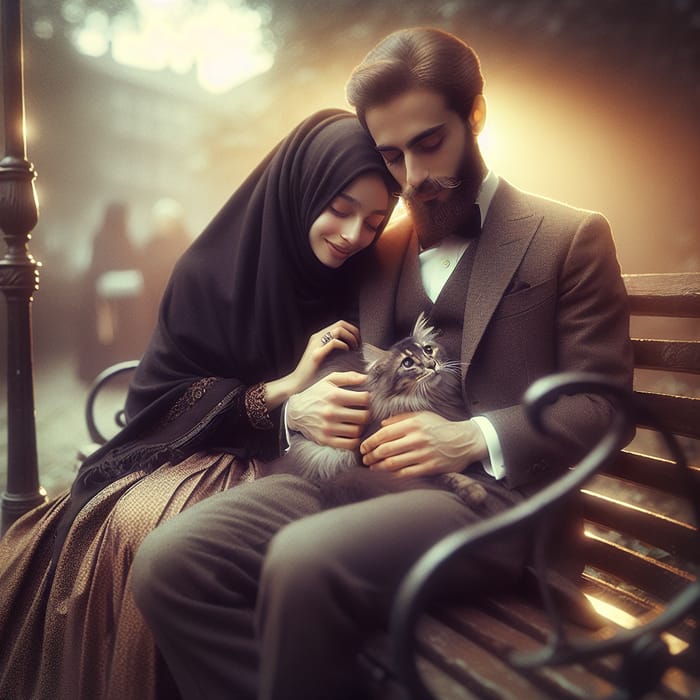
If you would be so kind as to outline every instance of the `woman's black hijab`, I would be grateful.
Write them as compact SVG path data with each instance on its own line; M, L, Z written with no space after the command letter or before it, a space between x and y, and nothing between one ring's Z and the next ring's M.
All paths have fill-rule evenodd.
M326 110L310 116L295 129L258 165L179 261L163 297L157 327L133 381L127 403L127 414L131 418L173 389L182 390L197 377L235 377L248 384L285 375L296 365L310 334L344 313L349 289L353 287L353 259L339 269L326 268L314 255L308 241L311 224L345 186L362 174L375 173L384 179L391 193L397 189L370 138L352 114L341 110Z

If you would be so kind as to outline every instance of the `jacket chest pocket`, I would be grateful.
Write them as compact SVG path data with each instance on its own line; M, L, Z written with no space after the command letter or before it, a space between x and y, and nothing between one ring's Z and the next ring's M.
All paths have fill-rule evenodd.
M517 282L510 287L515 287L515 291L508 293L502 298L493 315L492 322L507 318L525 314L536 310L540 307L553 307L556 291L556 284L554 279L549 279L536 285L518 288Z

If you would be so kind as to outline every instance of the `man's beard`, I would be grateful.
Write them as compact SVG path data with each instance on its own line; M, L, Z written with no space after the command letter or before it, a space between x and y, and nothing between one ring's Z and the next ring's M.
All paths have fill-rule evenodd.
M472 215L474 202L480 188L483 176L483 162L475 143L469 142L461 160L455 177L429 177L416 188L407 185L402 193L405 204L411 215L416 233L422 248L428 248L436 244L447 236L457 233L466 225ZM441 193L446 190L450 193L443 201L436 199L423 201L424 197Z

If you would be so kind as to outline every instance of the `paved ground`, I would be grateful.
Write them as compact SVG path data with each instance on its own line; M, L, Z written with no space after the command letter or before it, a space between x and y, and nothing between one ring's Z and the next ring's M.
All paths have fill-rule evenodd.
M90 442L84 416L87 387L80 383L75 374L73 358L66 354L50 359L43 359L36 362L34 386L38 459L41 484L51 496L65 489L73 480L78 449ZM2 385L3 393L0 408L0 492L4 492L6 487L7 451L7 402L5 396L5 382L3 377ZM114 396L109 396L97 408L103 419L99 425L105 427L113 414Z

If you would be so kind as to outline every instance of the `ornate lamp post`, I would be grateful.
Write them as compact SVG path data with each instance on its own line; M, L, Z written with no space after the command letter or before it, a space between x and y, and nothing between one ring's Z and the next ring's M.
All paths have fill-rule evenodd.
M7 311L7 389L8 419L7 486L1 502L2 532L21 515L45 500L45 491L39 486L34 407L31 306L34 291L38 289L38 264L27 250L30 233L39 218L34 181L36 174L26 155L23 67L22 11L21 0L2 0L1 14L5 153L0 163L0 230L7 246L4 257L0 261L0 287L6 299Z

